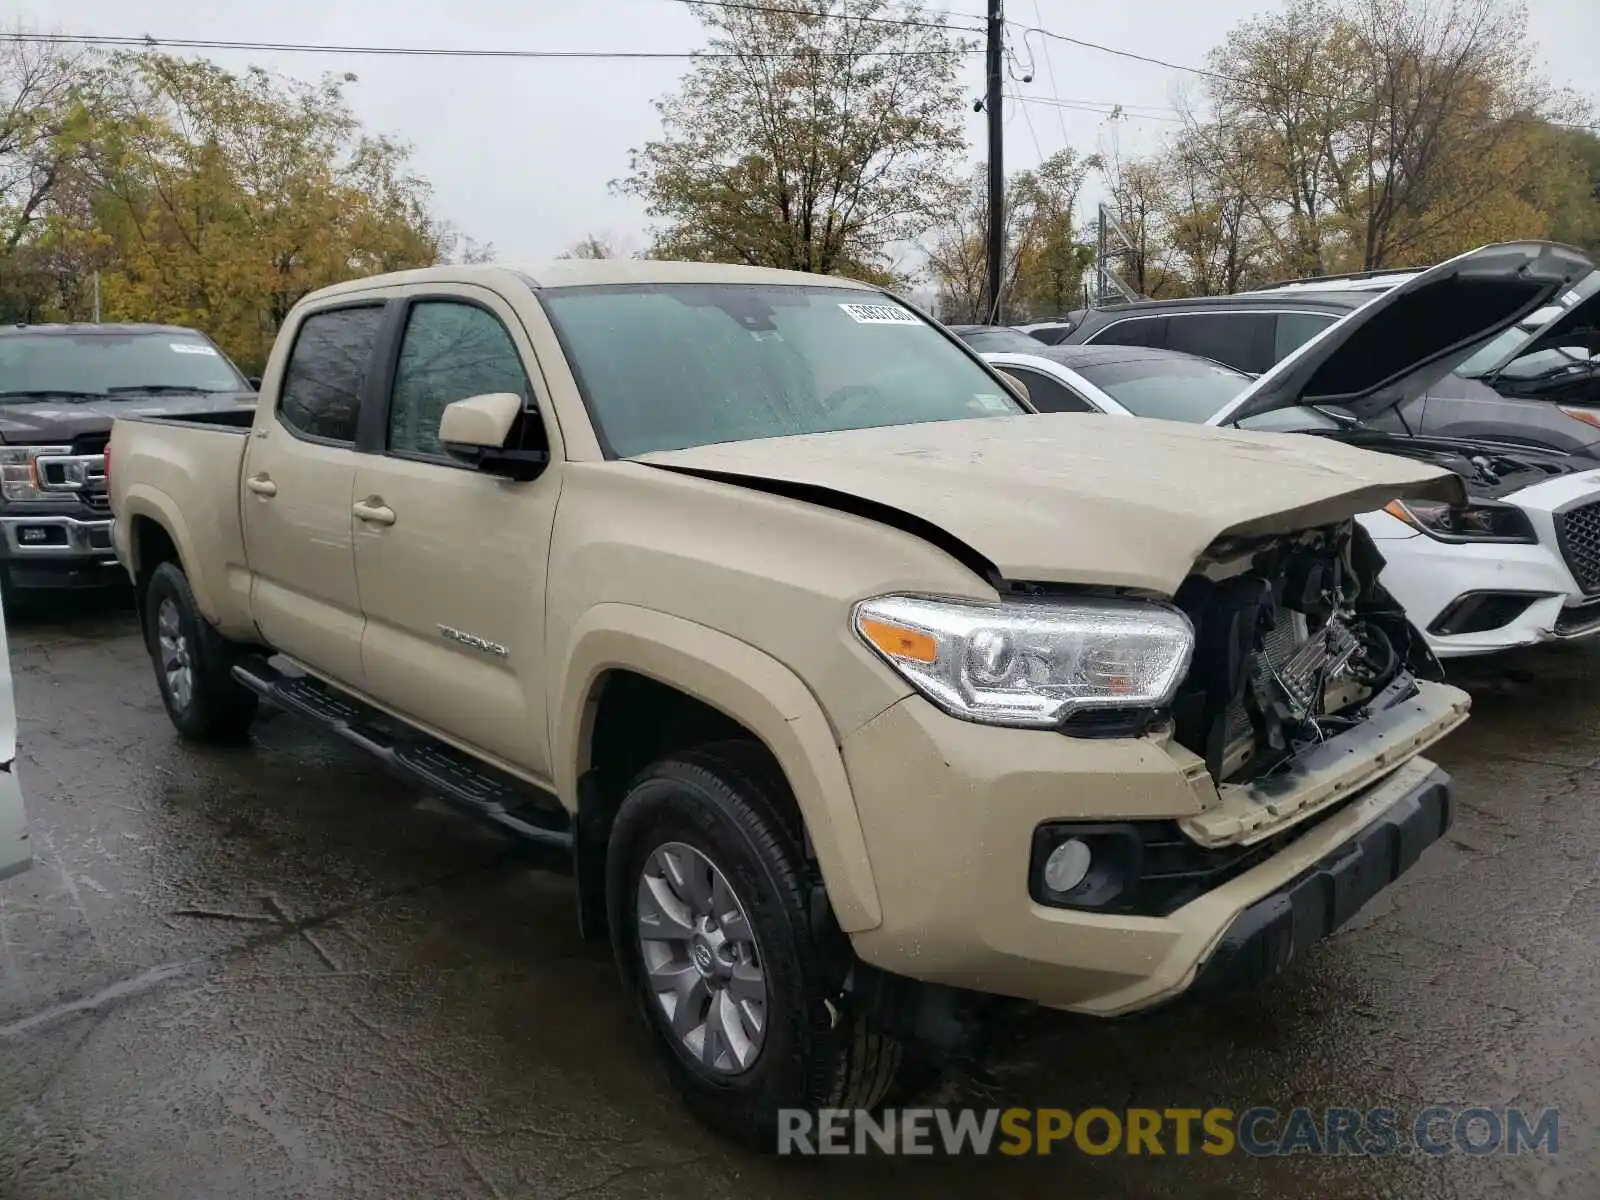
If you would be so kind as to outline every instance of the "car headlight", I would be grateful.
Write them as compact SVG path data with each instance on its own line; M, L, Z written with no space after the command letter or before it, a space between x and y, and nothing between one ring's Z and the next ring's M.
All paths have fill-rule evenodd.
M1536 543L1538 539L1526 514L1514 506L1491 501L1474 501L1462 506L1430 501L1397 501L1386 506L1385 512L1438 540L1452 542Z
M1187 669L1195 642L1192 626L1181 610L1156 603L1114 599L1004 601L991 604L906 596L888 596L858 603L853 625L861 639L921 692L949 714L975 721L1012 726L1051 727L1078 711L1161 707L1170 701Z
M7 500L37 500L47 498L47 494L40 489L35 460L42 455L67 455L72 453L71 446L25 446L21 447L0 447L0 496Z

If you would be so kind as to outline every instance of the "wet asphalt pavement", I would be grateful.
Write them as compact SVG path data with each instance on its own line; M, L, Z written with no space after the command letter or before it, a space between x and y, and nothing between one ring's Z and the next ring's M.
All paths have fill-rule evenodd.
M1175 1009L1112 1025L1050 1015L1027 1023L986 1084L954 1083L948 1094L983 1106L1393 1107L1408 1115L1429 1105L1560 1108L1560 1152L1511 1158L1089 1157L1072 1151L1036 1160L774 1160L730 1149L677 1108L616 985L607 953L578 939L566 880L530 870L512 845L406 790L357 753L280 715L261 721L251 747L224 753L182 746L168 725L128 609L81 601L12 625L23 779L34 833L35 869L0 886L0 1198L516 1197L966 1196L1416 1198L1600 1195L1600 782L1600 650L1543 649L1461 674L1476 700L1474 719L1433 755L1456 774L1460 811L1450 838L1277 984L1242 1001Z

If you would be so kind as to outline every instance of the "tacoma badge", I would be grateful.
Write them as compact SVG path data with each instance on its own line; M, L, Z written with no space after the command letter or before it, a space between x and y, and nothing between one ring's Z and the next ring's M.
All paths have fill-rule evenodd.
M445 638L468 646L488 654L504 658L510 656L506 646L485 639L441 624L438 627L440 635Z

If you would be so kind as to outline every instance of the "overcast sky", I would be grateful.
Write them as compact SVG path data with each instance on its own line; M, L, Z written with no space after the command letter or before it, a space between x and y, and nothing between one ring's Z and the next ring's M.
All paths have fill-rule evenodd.
M216 60L233 69L254 63L304 78L347 69L360 76L348 95L367 128L410 141L416 168L434 184L436 211L476 240L492 243L501 259L549 258L589 232L645 244L645 219L636 201L610 195L608 183L626 171L628 152L660 129L652 101L672 89L688 65L682 61L601 61L402 59L389 57L213 52ZM701 26L678 0L400 0L215 0L203 8L176 0L25 0L5 7L28 28L84 34L449 47L690 50L701 44ZM1202 64L1208 50L1239 20L1274 7L1259 0L1007 0L1007 18L1180 63ZM1121 103L1140 111L1168 108L1191 76L1032 37L1034 81L1008 87L1038 98ZM1029 166L1068 143L1083 152L1109 149L1114 136L1125 153L1146 149L1174 126L1148 115L1108 123L1103 116L1037 104L1010 104L1007 127L1007 168ZM1597 100L1593 62L1600 47L1600 0L1529 0L1532 31L1549 77ZM963 23L976 23L984 0L932 2ZM971 97L983 90L980 55L964 69ZM982 118L966 112L974 157L983 143Z

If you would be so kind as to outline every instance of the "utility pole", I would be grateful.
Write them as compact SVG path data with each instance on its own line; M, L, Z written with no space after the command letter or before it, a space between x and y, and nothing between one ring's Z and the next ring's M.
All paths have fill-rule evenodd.
M1001 0L988 0L986 68L987 80L985 104L988 138L988 233L987 237L989 324L1001 324L1001 307L1005 245L1005 178L1003 162L1002 80L1004 25Z
M101 323L100 282L100 273L97 269L93 274L93 319L96 324Z

